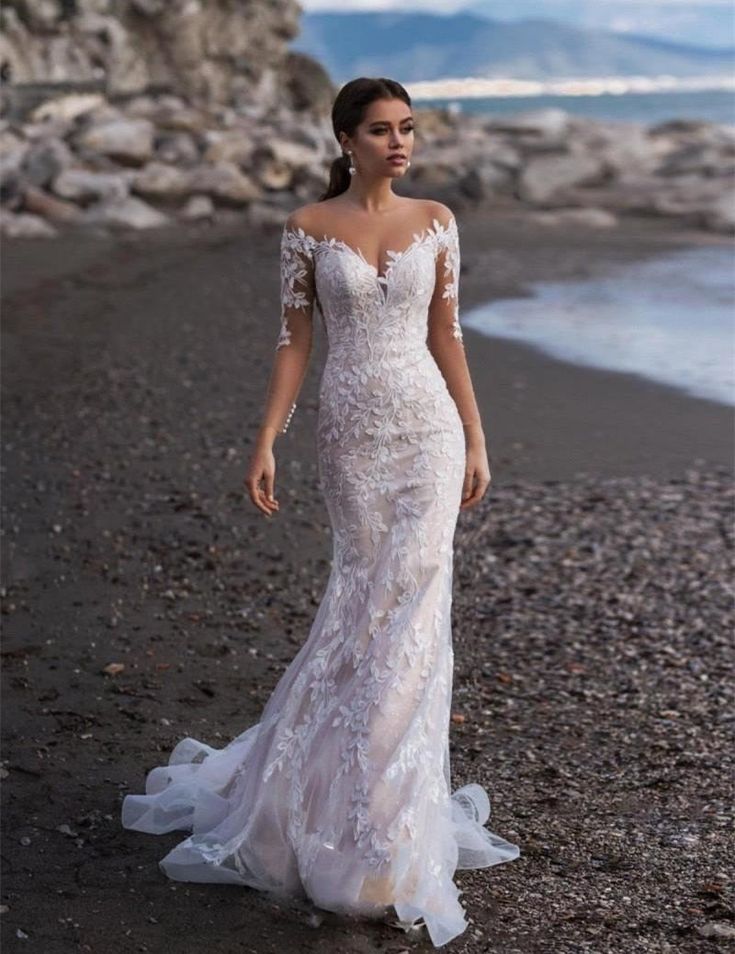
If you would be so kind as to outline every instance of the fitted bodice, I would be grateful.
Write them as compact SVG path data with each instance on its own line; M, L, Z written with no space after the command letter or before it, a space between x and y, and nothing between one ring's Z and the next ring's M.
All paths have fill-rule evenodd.
M276 349L290 345L294 330L303 338L315 306L320 310L328 341L328 353L322 375L320 391L321 421L339 418L343 427L361 427L357 419L348 425L345 416L352 405L357 416L367 400L376 411L402 400L414 404L429 397L447 401L446 387L427 344L432 331L445 340L444 361L463 360L462 332L459 321L458 294L460 263L458 228L453 214L442 211L441 219L434 217L430 225L414 233L412 241L404 247L386 252L387 263L383 274L347 241L324 234L319 239L299 226L284 225L281 243L281 324ZM296 407L294 400L285 422L285 431ZM456 417L456 408L447 412Z
M333 240L316 241L314 249L316 295L327 333L331 355L347 350L366 359L395 350L397 355L424 349L427 333L428 308L435 286L438 233L428 228L422 235L417 236L408 248L400 252L389 252L389 264L384 275L379 274L373 265L344 242Z
M324 235L320 240L301 229L284 229L282 241L282 327L277 348L290 340L288 308L306 308L315 301L323 317L331 355L350 353L351 357L370 361L377 355L405 355L425 350L430 305L440 281L442 294L439 300L449 307L454 337L461 339L456 302L459 270L459 249L456 222L453 215L445 225L434 218L432 225L415 234L411 243L402 250L388 250L386 274L381 274L361 253L342 240Z

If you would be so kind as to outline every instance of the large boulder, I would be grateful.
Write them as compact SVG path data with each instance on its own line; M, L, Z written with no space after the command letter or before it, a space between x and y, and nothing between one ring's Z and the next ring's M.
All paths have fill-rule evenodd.
M65 169L73 165L75 160L73 153L65 141L55 137L49 137L33 142L29 147L23 159L22 170L25 180L37 187L44 188Z
M603 180L606 174L605 164L600 157L584 152L570 152L565 154L536 156L530 159L523 169L518 182L518 194L520 198L531 203L544 203L553 198L555 194L567 187L598 183Z
M729 234L735 233L735 192L731 189L724 195L719 197L702 210L701 217L702 224L709 230Z
M99 172L77 167L70 167L65 169L55 177L52 183L53 192L62 198L71 200L84 205L99 199L120 199L127 195L129 190L128 178L119 172L111 173Z
M49 238L54 237L58 234L57 230L42 217L31 213L24 212L16 214L4 208L0 216L0 232L8 238Z
M567 135L570 125L570 115L566 111L556 108L535 109L511 114L506 116L494 117L486 123L486 129L491 132L507 132L517 135L522 135L548 141L563 142Z
M29 212L43 217L53 222L64 223L78 222L82 215L81 209L75 204L56 197L41 189L29 185L24 188L23 195L23 207Z
M133 196L126 196L122 198L106 199L86 209L84 213L83 222L87 225L100 225L115 229L119 228L138 230L161 227L169 224L170 220L166 215L149 205L140 198Z
M79 149L107 156L123 164L139 166L145 163L153 155L154 124L146 119L132 119L122 118L93 124L79 133L76 142Z
M157 200L165 203L176 202L186 196L191 186L191 175L177 166L156 161L152 161L136 174L130 185L131 191L151 200Z
M210 165L202 165L191 171L191 191L209 195L215 201L224 205L239 206L245 205L256 199L261 198L261 190L250 177L243 173L235 164L227 162L222 162Z

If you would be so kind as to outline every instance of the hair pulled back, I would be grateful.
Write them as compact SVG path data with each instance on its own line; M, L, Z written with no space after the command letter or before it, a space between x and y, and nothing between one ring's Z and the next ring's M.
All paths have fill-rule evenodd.
M331 117L334 134L339 144L339 134L343 132L352 138L357 127L363 120L367 108L374 100L398 98L411 107L411 99L404 87L396 81L383 77L359 77L349 81L341 87L333 103ZM338 195L347 190L351 179L349 172L350 158L344 152L331 163L327 190L317 201L323 201Z

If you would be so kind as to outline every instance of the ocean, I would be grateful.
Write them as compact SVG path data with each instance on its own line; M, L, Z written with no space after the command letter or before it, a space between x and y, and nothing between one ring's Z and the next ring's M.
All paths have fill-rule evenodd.
M530 96L424 99L411 94L416 108L452 106L461 112L500 116L523 111L547 108L560 108L576 116L611 121L634 122L644 124L660 123L676 119L701 120L735 126L735 92L731 89L688 90L676 89L671 91L600 93L593 95L557 95L549 94Z
M536 346L549 355L583 365L638 374L704 398L735 406L735 251L724 247L682 249L651 260L612 266L605 276L579 281L542 281L528 284L533 297L497 300L462 313L461 324L491 337L509 338Z
M551 355L577 363L613 370L637 373L701 397L735 406L735 253L726 248L716 247L675 252L654 260L611 268L608 277L575 282L539 282L532 285L533 297L496 301L463 314L461 322L487 335L511 338L536 346ZM589 118L650 124L685 119L735 125L735 93L729 88L717 89L608 93L593 95L554 95L420 99L415 106L450 105L457 111L492 116L553 107Z

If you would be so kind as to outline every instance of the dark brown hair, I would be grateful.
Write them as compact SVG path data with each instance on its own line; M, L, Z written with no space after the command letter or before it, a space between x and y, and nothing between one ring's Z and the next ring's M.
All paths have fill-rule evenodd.
M348 82L340 88L332 107L332 123L334 134L339 143L339 135L342 131L351 137L363 119L367 108L374 100L399 98L411 108L411 100L405 88L399 82L386 78L358 77ZM348 171L350 157L343 153L331 163L328 188L318 201L323 201L347 191L351 178Z

